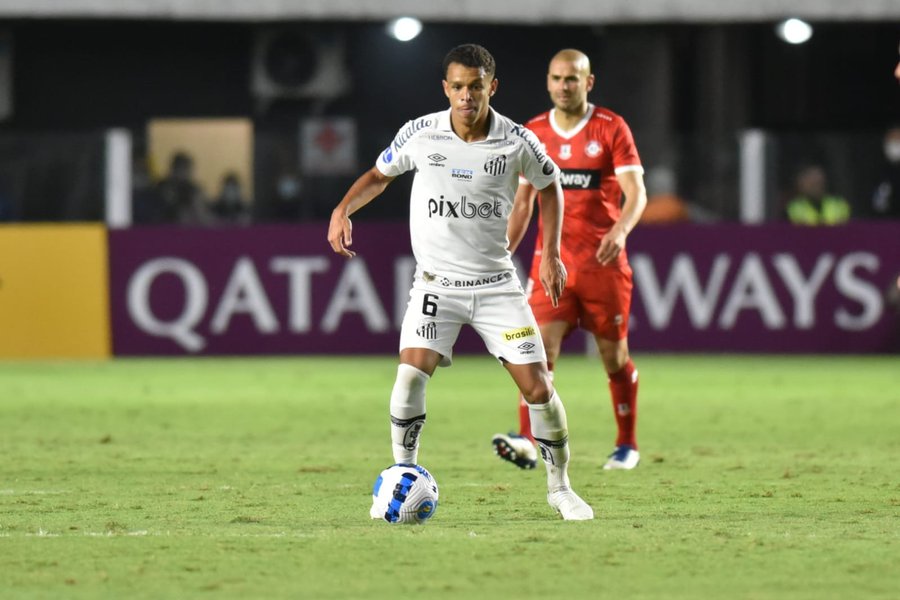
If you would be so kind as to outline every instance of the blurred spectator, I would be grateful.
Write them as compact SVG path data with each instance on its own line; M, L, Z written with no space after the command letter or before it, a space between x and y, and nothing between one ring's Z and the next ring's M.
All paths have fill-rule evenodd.
M165 222L165 212L161 197L150 173L150 166L146 155L135 153L132 160L131 186L132 218L133 224L139 225L150 224L157 224Z
M302 181L297 173L293 171L283 171L275 182L273 214L277 220L290 222L304 219L309 217L308 208L303 205L301 196L303 189Z
M836 225L844 223L850 219L851 211L849 202L844 198L829 192L826 172L820 165L814 164L801 168L797 173L794 184L794 195L787 205L786 211L788 219L792 224L813 226L818 225Z
M884 136L883 149L885 160L882 177L872 197L871 210L873 216L880 218L900 218L900 125L889 128Z
M214 201L211 208L219 223L245 225L250 223L249 204L243 195L240 180L236 172L227 172L223 178L219 195Z
M161 199L165 222L186 225L204 225L210 222L210 215L205 196L202 190L193 179L194 160L187 152L179 151L172 158L168 175L157 184L157 191Z

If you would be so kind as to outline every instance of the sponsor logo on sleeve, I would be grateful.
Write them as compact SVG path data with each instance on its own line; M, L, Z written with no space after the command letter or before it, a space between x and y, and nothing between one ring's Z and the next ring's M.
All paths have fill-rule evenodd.
M381 156L382 161L389 164L393 158L393 152L391 147L389 145L383 152Z
M421 118L417 120L409 122L407 126L399 132L393 141L392 146L395 151L399 151L412 137L417 132L432 125L432 120L425 118Z

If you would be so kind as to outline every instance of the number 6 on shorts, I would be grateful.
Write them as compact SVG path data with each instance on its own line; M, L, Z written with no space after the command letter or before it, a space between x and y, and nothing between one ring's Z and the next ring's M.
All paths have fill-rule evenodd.
M437 305L436 301L438 300L439 296L435 294L426 293L423 300L422 313L427 316L436 316L437 310Z

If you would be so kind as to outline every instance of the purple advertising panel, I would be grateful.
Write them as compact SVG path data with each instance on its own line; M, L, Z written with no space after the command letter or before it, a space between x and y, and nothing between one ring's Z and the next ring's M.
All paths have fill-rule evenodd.
M414 269L406 223L357 222L354 234L355 259L347 260L333 254L326 242L326 223L213 229L155 227L110 231L111 306L114 354L121 355L396 353L401 322ZM900 273L900 223L872 223L830 228L799 228L783 225L748 227L733 225L638 227L627 242L634 278L630 347L635 351L812 352L892 352L900 350L900 319L885 292ZM465 327L455 351L485 352L482 342ZM523 264L528 267L530 244L525 243Z

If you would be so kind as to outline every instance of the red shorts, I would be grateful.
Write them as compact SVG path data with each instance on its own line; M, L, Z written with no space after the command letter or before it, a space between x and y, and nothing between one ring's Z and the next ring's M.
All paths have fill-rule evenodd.
M623 339L627 336L631 298L633 285L631 267L626 264L579 271L569 274L563 293L559 300L558 307L554 308L538 280L530 279L528 287L529 303L539 325L555 321L567 322L572 330L579 326L599 337L613 341Z

